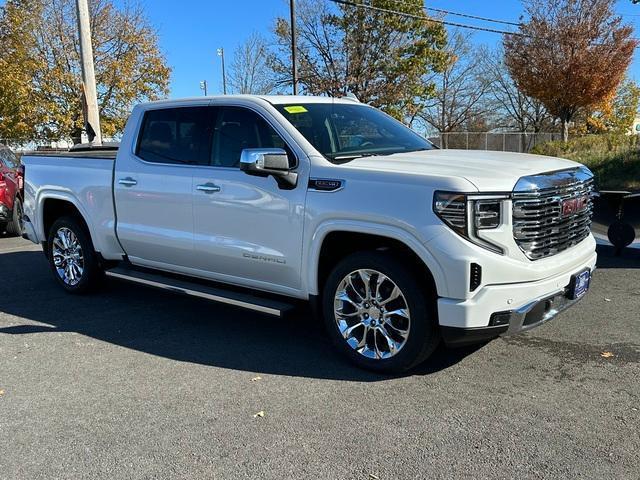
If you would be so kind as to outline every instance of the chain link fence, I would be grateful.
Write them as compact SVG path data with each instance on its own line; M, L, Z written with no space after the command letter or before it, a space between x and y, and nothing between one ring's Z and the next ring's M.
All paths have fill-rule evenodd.
M430 141L440 148L450 149L485 150L528 153L535 145L552 141L562 140L561 133L538 133L516 132L503 132L499 133L489 132L447 132L428 137Z

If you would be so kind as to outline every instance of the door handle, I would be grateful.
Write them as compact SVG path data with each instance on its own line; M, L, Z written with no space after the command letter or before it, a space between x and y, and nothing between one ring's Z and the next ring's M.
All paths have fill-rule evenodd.
M222 189L218 186L212 183L208 183L204 184L195 186L197 190L208 194L218 192Z
M134 179L130 177L125 178L121 179L120 179L118 183L125 186L130 187L136 185L137 185L137 181Z

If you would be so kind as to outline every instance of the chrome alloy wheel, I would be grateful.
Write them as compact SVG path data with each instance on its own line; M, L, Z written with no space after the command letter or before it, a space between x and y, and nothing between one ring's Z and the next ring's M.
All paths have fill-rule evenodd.
M62 226L56 233L53 241L52 252L54 264L58 275L64 283L71 286L75 286L81 281L84 270L84 259L81 245L79 240L72 230Z
M403 348L408 338L410 327L410 311L404 295L398 286L388 277L382 273L371 269L362 269L351 272L339 283L334 299L334 315L337 326L344 339L350 347L365 357L373 359L386 359L394 356Z

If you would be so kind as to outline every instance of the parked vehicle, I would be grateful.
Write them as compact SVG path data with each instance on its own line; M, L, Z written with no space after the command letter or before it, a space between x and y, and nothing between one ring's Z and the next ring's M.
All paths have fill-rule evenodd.
M7 146L0 145L0 233L7 232L8 234L21 235L22 231L22 197L23 181L22 168L18 159L14 153Z
M594 207L594 223L592 228L593 232L601 238L606 238L614 247L618 253L635 242L638 246L640 230L640 191L599 191Z
M280 316L294 299L312 301L337 348L358 365L380 371L404 371L428 358L442 338L449 345L460 345L525 331L549 320L585 295L596 262L595 241L590 232L592 174L587 168L568 160L515 153L440 150L386 114L350 99L279 96L228 96L144 104L133 109L118 150L99 150L55 156L29 156L23 159L26 169L25 236L43 246L55 278L66 291L81 294L97 284L104 270L109 276L241 306Z

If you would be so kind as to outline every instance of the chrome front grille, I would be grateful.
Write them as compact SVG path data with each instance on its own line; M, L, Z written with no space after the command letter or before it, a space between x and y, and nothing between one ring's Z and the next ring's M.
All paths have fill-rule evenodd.
M526 177L519 181L513 193L513 235L517 244L529 259L536 260L557 254L579 243L589 235L593 208L592 200L593 184L592 174L585 168L581 168ZM573 199L584 199L580 211L563 214L563 202Z

